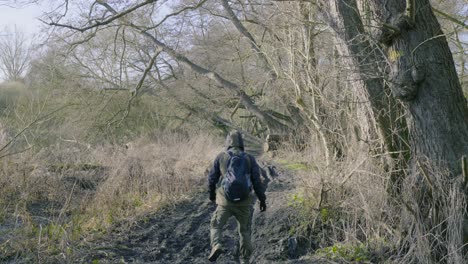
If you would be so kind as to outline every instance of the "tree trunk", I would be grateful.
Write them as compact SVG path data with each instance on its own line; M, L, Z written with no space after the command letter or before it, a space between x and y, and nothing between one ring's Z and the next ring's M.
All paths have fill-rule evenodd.
M447 195L453 189L457 190L455 198L466 201L466 193L460 191L459 181L454 179L461 174L461 156L468 154L468 109L455 68L453 58L447 42L428 0L399 0L386 5L380 0L371 0L372 4L379 21L383 26L382 35L388 48L389 57L391 61L391 81L393 94L403 102L407 110L406 119L409 129L412 159L411 173L405 186L408 199L416 209L411 214L413 225L405 231L412 237L431 235L427 243L431 245L431 261L438 262L446 256L460 255L459 250L452 251L450 244L457 242L456 248L463 248L463 241L456 236L461 236L463 221L450 224L446 219L452 219L455 212L444 212L443 205L452 206L454 198ZM466 209L458 207L454 211Z
M404 119L400 118L402 111L401 106L390 94L389 88L385 83L385 65L386 59L378 46L370 41L366 32L358 9L356 0L338 0L334 1L327 1L321 6L322 12L330 25L336 33L341 43L339 49L350 71L348 75L358 101L363 102L358 107L358 113L361 130L361 139L369 142L375 140L375 133L382 143L385 151L389 154L387 164L391 173L389 192L393 195L398 195L403 176L403 170L406 166L409 151L408 149L407 126Z
M308 126L311 133L315 132L321 142L327 168L330 164L331 159L330 150L332 148L330 140L318 115L319 110L322 108L322 99L317 96L318 92L319 78L317 72L317 61L314 44L315 40L315 34L312 19L315 15L311 8L315 8L308 3L300 2L298 7L301 21L302 23L301 34L293 34L293 36L299 38L301 44L298 48L292 46L291 55L295 57L291 59L298 65L293 70L298 72L296 81L298 88L296 94L296 106L306 117L312 127ZM295 51L297 48L300 52Z
M381 22L394 25L399 29L399 34L394 36L389 45L389 52L394 55L392 69L392 91L395 96L403 101L407 109L407 121L410 128L410 133L413 159L428 158L430 162L450 171L451 176L455 176L461 173L460 162L462 155L468 153L468 109L455 68L453 58L447 42L428 0L397 1L385 9L381 1L374 0L374 5L382 11ZM412 4L414 15L405 9L407 2ZM389 18L383 20L384 15Z

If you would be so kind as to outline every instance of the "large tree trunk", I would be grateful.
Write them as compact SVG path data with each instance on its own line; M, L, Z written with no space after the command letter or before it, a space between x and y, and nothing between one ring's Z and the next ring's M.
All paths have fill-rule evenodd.
M391 68L389 81L393 96L401 101L406 109L405 118L408 128L411 151L411 161L409 175L405 180L403 196L398 199L405 205L403 219L409 219L403 231L415 252L409 260L424 263L443 261L456 262L456 257L461 256L459 248L463 247L460 217L456 217L457 210L463 213L464 209L460 204L465 204L465 194L460 190L459 181L454 181L455 177L461 174L461 156L468 154L468 108L456 72L452 56L445 38L427 0L370 0L369 4L377 18L377 24L382 25L380 37ZM363 24L355 0L337 0L332 3L327 3L332 10L330 22L345 42L344 50L350 55L369 100L372 111L387 147L393 145L393 136L390 130L397 120L385 114L385 109L393 109L394 101L386 98L386 94L380 77L374 73L383 57L368 52L373 50L370 42L365 37Z
M386 59L378 46L370 41L361 18L356 0L337 0L335 1L324 1L322 12L336 33L341 44L339 50L349 70L348 76L357 99L363 103L357 106L361 133L360 138L366 142L375 141L375 136L379 137L384 146L384 150L389 154L388 164L391 175L389 192L393 195L397 195L400 191L403 173L409 153L408 144L407 126L405 120L401 118L402 110L401 105L390 94L389 88L385 83L385 75Z
M403 101L407 109L407 114L406 118L410 129L411 142L413 159L428 158L433 164L449 170L452 176L458 175L461 171L460 161L462 156L468 153L468 113L467 102L462 91L448 44L437 20L433 13L428 0L406 0L393 1L385 7L383 1L379 0L371 1L381 23L395 28L386 39L392 64L392 91L395 96Z
M460 205L449 212L443 207L452 207L455 202L460 200L466 203L466 195L461 189L460 182L455 178L461 174L461 158L468 153L468 109L455 68L453 59L447 42L428 0L403 0L387 2L380 0L372 0L371 3L379 22L383 25L382 38L387 46L391 65L392 94L403 102L407 110L406 118L409 128L412 162L410 173L405 185L408 204L410 217L413 223L407 231L411 243L422 244L416 237L426 236L430 238L425 243L430 245L431 254L426 258L417 258L418 261L441 261L444 256L451 256L443 261L451 261L452 256L460 255L459 248L463 247L461 221L450 222L458 211L465 211Z

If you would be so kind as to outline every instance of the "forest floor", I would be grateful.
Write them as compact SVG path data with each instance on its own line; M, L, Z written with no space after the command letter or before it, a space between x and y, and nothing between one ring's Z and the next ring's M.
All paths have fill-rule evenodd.
M207 259L210 249L209 229L211 216L217 205L208 200L207 192L199 192L194 194L188 199L174 206L168 207L146 217L129 229L119 231L118 228L107 235L94 241L90 241L78 251L77 262L91 263L209 263ZM251 259L252 263L330 263L323 260L306 258L308 242L304 240L299 240L291 234L295 219L296 211L290 204L291 196L294 191L294 181L292 173L286 170L278 169L274 165L263 164L263 179L267 184L267 202L268 208L266 212L260 212L257 203L254 210L252 232L252 242L254 246L254 251ZM225 228L224 235L224 242L225 253L219 257L217 263L239 263L237 226L235 219L231 218Z

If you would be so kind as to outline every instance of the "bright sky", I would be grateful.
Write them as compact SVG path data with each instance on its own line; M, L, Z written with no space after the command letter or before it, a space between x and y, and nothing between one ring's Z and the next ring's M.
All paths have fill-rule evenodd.
M36 4L32 4L19 8L14 8L2 5L4 4L2 3L7 1L0 1L0 35L6 25L11 28L15 25L20 29L18 30L24 31L27 35L32 36L32 34L39 32L39 28L42 23L35 18L40 16L42 12L40 6Z
M40 30L41 22L35 18L39 17L42 13L42 10L40 6L36 4L31 4L26 6L14 8L10 7L4 4L12 1L4 1L0 0L0 36L6 35L5 28L9 27L10 31L16 26L20 32L24 32L27 38L33 39L35 34L38 34ZM0 83L4 78L3 74L0 70Z
M37 19L45 12L51 11L49 6L54 3L57 4L53 0L45 1L36 1L43 4L38 4L34 3L25 5L19 5L14 3L23 2L27 2L29 1L6 0L0 0L0 36L6 35L5 27L9 27L11 31L15 25L20 31L25 33L28 38L38 40L34 35L39 35L40 31L45 25ZM166 1L161 1L160 13L161 17L170 12L168 5L178 0L168 0ZM0 83L3 78L2 73L0 70Z

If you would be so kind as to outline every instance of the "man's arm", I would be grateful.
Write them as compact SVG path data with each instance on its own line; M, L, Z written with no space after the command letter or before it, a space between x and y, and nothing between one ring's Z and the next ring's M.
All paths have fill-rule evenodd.
M265 190L260 178L260 169L254 157L251 156L252 169L251 174L251 179L252 183L255 193L259 200L259 201L264 203L266 200Z
M210 194L210 200L214 200L214 198L216 194L216 184L217 184L219 180L221 175L220 166L220 160L222 155L221 154L217 156L210 171L208 175L208 186Z

